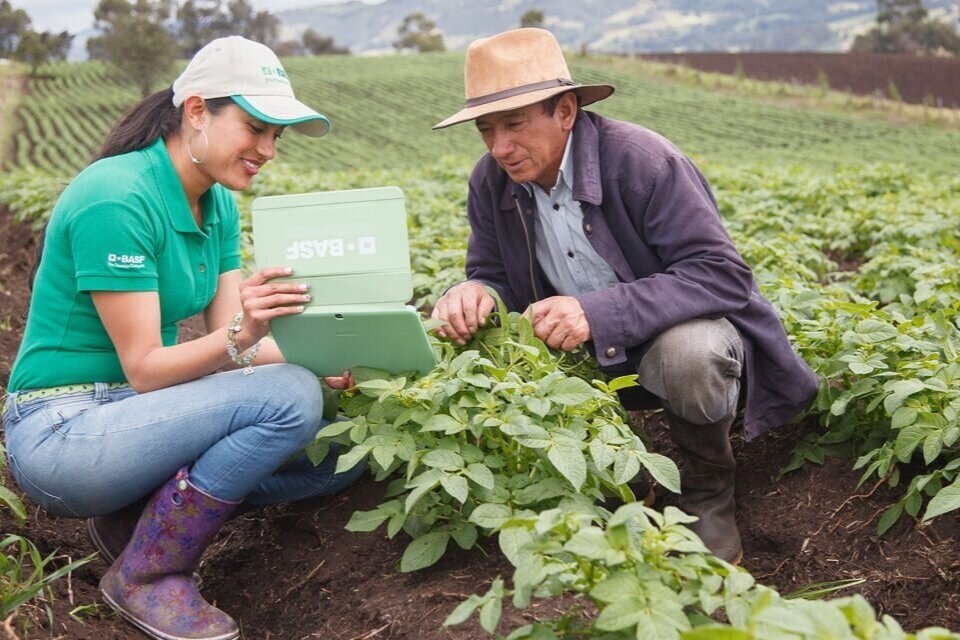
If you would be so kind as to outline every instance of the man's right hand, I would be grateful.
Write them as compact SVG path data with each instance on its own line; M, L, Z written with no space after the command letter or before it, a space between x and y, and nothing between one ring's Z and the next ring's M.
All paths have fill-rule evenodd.
M495 301L483 285L477 282L467 281L450 288L437 302L432 313L432 318L442 320L444 324L437 332L439 336L448 338L463 346L486 321L487 317L495 307Z

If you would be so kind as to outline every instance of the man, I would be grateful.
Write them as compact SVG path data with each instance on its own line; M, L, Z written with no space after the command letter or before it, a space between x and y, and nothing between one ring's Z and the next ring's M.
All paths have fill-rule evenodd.
M449 289L437 303L433 316L445 321L441 334L464 345L495 306L485 287L495 289L512 311L531 307L535 334L553 349L571 350L586 343L604 371L617 375L637 373L639 384L663 406L681 460L681 508L700 518L693 528L717 556L738 563L743 554L735 520L733 456L728 435L742 401L747 439L784 423L803 410L817 391L818 378L793 351L772 306L764 299L722 224L712 192L696 166L666 139L638 125L611 120L579 108L612 95L613 86L574 84L556 38L543 29L517 29L472 43L465 63L466 108L435 126L441 128L473 120L489 152L476 165L469 183L468 215L471 228L466 264L467 280ZM620 397L630 409L636 398Z

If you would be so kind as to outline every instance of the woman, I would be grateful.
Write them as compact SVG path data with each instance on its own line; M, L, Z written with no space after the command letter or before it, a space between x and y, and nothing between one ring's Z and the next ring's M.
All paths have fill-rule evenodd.
M272 318L301 312L309 296L306 286L273 279L291 275L289 267L265 268L242 280L239 212L230 191L246 189L265 163L274 157L277 140L286 125L312 136L321 136L330 128L326 118L296 100L280 61L266 46L236 36L215 40L199 51L172 87L151 96L134 108L108 137L99 159L83 171L61 195L51 215L23 342L12 372L4 421L11 473L27 494L55 516L86 517L93 540L112 564L99 585L107 603L153 638L236 639L239 628L229 616L201 599L193 572L205 547L240 503L266 504L331 494L356 479L361 468L334 476L335 455L316 468L300 453L322 426L322 394L317 378L307 370L288 364L267 336ZM177 345L177 322L202 311L208 332L204 337ZM348 373L326 381L337 389L353 385Z

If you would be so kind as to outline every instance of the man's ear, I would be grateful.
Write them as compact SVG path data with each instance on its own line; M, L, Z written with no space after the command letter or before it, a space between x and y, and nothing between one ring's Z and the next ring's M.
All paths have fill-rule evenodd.
M204 98L198 96L190 96L184 101L183 105L184 115L191 127L197 130L201 130L205 126L207 111Z
M576 95L573 91L569 91L561 95L556 108L556 115L559 117L561 125L564 131L572 130L576 118L578 107L578 99Z

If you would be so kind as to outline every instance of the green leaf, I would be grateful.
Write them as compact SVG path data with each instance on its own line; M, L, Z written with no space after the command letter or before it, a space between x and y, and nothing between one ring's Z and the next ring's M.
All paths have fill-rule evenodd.
M349 531L354 532L370 532L376 530L381 524L393 515L385 512L379 508L369 511L358 511L353 513L345 528Z
M887 509L878 522L878 535L882 536L888 530L897 522L902 514L903 509L903 505L898 502Z
M916 422L919 413L916 409L908 407L900 407L893 413L891 423L892 428L899 430Z
M471 514L469 520L486 529L493 530L497 529L512 516L512 510L506 505L491 503L486 503L478 506Z
M567 495L569 491L567 484L559 478L547 478L539 482L534 483L514 493L514 500L517 505L531 505L546 500Z
M409 514L418 501L427 493L440 485L440 478L438 478L427 482L415 486L415 487L407 497L405 501L405 513Z
M551 402L547 399L534 397L527 398L525 403L527 408L533 413L541 417L547 416L552 406Z
M599 438L595 437L590 440L589 449L594 463L599 470L605 469L614 463L615 450L610 447Z
M447 531L433 531L413 540L406 548L401 559L400 572L412 572L435 564L444 555L450 536Z
M501 550L509 561L516 567L521 567L530 551L526 548L534 539L533 534L522 526L508 526L501 530L498 537L498 542Z
M441 449L436 449L425 454L421 460L425 465L445 471L458 471L462 469L464 465L464 461L461 455L452 451Z
M940 433L936 432L926 437L924 441L923 452L925 464L930 466L942 451L943 447Z
M579 378L564 378L552 387L547 397L550 401L560 404L570 406L578 405L588 401L593 398L596 391L591 385L584 380Z
M680 493L680 478L679 471L676 465L670 458L656 453L645 452L643 453L635 453L644 467L658 483L672 492L676 493Z
M639 603L628 600L618 600L607 605L601 612L595 622L595 627L600 630L613 632L631 628L647 617L645 610L640 608Z
M903 403L910 396L924 389L924 384L919 380L912 379L908 380L901 380L886 384L883 388L890 393L883 401L884 407L888 415L892 415Z
M500 621L502 613L502 600L498 597L492 597L481 607L480 616L480 623L484 630L491 634L495 633Z
M305 447L305 452L308 458L313 465L316 466L320 465L326 458L330 449L330 442L324 440L320 440L312 443Z
M369 448L362 445L358 445L349 450L347 453L341 453L337 460L336 473L341 473L349 470L353 468L363 460L369 452Z
M465 473L468 478L487 490L493 490L495 486L495 482L493 474L485 465L478 463L473 463L466 468Z
M868 319L860 322L856 325L855 330L856 334L865 342L870 343L878 343L895 338L898 334L896 328L891 324L872 319Z
M915 424L904 428L899 433L895 442L895 450L897 457L900 461L905 463L909 461L915 449L931 432L931 428L927 426Z
M607 387L611 392L615 392L627 388L639 386L637 380L638 376L636 373L624 376L620 376L609 381Z
M922 520L927 521L954 510L960 508L960 482L956 482L940 490L929 502L926 510L923 516Z
M747 631L728 627L725 627L715 624L702 626L686 631L680 636L682 640L754 640L754 636Z
M441 485L447 493L456 499L462 504L466 502L469 494L468 482L463 476L457 475L450 475L445 477L441 481Z
M476 525L465 523L452 531L452 536L456 542L462 549L467 550L471 549L476 543L478 536L478 531Z
M573 486L576 491L580 490L586 479L587 469L586 460L581 449L575 445L563 443L557 443L547 450L547 457L554 466Z
M317 435L318 438L333 438L349 431L354 427L354 420L337 420L322 428Z
M0 500L10 508L14 513L16 517L19 521L24 521L27 516L26 510L24 505L20 498L6 487L0 485Z
M443 626L449 627L461 624L467 620L472 615L475 610L485 602L485 599L475 594L459 604L448 616L443 622Z
M452 417L446 414L436 414L428 419L421 427L421 431L426 432L443 432L449 435L459 433L465 429L466 425L456 420Z
M628 449L625 448L618 451L615 456L614 471L614 481L618 484L624 484L633 479L640 470L641 464L638 458Z

